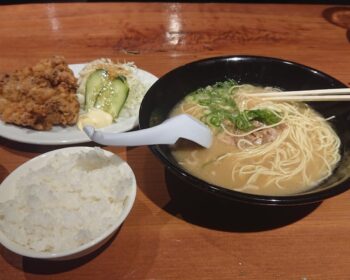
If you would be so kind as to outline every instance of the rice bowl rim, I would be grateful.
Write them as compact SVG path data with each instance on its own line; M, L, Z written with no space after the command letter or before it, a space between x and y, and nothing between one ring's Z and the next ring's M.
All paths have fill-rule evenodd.
M112 152L102 149L104 156L116 157L119 162L127 166L128 175L131 179L130 189L128 196L124 202L122 210L113 226L109 228L103 234L92 240L84 244L73 249L55 253L45 252L39 252L20 245L10 239L0 230L0 243L9 250L19 255L27 257L42 259L49 259L54 260L76 258L88 254L102 246L106 242L108 241L124 221L130 212L136 199L136 191L137 187L135 175L128 163ZM0 185L0 202L4 201L9 194L14 188L10 188L12 183L13 183L21 176L25 175L32 168L41 168L55 155L59 154L68 155L75 154L81 152L85 153L94 150L94 147L76 146L78 147L70 147L54 150L43 154L33 158L18 167L6 177L4 181ZM5 199L3 197L5 193Z

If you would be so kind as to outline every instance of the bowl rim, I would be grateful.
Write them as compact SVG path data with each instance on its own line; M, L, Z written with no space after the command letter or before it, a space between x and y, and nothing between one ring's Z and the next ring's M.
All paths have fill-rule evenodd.
M229 189L207 182L192 175L171 162L170 160L163 156L163 154L159 149L160 145L150 145L149 148L153 154L163 162L168 170L176 175L181 175L178 177L197 188L223 198L234 200L234 201L260 205L277 206L294 206L320 202L327 198L332 197L345 191L350 188L350 183L346 180L335 186L321 190L316 193L308 192L291 195L276 196L270 195L260 195L241 192ZM175 68L163 75L158 80L148 91L140 108L140 128L142 129L150 127L142 116L145 109L144 103L150 96L148 93L158 86L165 78L193 65L202 64L218 61L253 61L270 62L288 64L293 66L323 77L337 84L336 87L347 87L344 83L324 72L300 63L280 58L264 56L250 55L229 55L225 56L218 56L195 60Z
M25 247L13 241L9 238L0 229L0 243L6 248L19 255L32 258L54 260L67 259L79 257L87 254L91 252L89 249L96 249L101 246L107 241L126 219L130 212L136 199L137 185L135 175L129 164L117 155L109 151L97 147L79 146L69 147L57 149L48 152L35 157L25 162L8 175L0 185L0 195L1 193L1 188L5 187L9 187L9 182L15 180L16 175L20 175L35 164L42 164L53 156L59 153L72 154L80 152L86 152L91 151L97 148L103 151L104 155L111 157L116 157L121 163L126 165L131 179L130 192L125 202L122 211L113 226L111 227L101 235L90 241L82 245L72 249L60 252L39 252Z

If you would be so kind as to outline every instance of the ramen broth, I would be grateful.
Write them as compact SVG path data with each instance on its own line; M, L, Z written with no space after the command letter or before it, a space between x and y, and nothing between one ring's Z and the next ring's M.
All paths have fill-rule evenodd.
M332 172L340 158L339 150L340 140L326 120L315 111L305 104L301 103L295 103L262 101L257 92L271 91L271 88L255 87L251 85L238 85L233 91L232 98L235 102L233 115L237 116L242 112L246 112L246 116L255 116L257 112L264 112L265 115L276 114L276 118L269 123L262 118L252 118L252 123L237 129L240 124L236 119L227 120L223 118L217 123L217 118L211 123L211 112L217 112L217 108L209 108L204 101L198 107L198 99L202 100L206 95L194 98L185 98L173 109L171 116L186 112L205 122L211 129L214 135L212 146L206 149L186 140L181 140L171 148L174 157L183 168L193 175L210 183L230 189L249 193L265 195L285 195L302 192L311 188L329 176ZM252 96L245 93L257 93ZM262 111L268 107L268 111Z

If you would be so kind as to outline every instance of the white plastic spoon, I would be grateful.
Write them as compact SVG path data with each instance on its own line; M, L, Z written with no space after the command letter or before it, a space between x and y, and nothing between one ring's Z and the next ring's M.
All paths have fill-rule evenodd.
M180 138L191 140L206 148L210 148L212 141L212 133L208 127L190 115L182 114L171 118L156 126L149 128L131 132L119 133L97 131L91 126L85 126L83 129L90 139L95 142L103 145L122 146L135 146L144 145L167 144L174 144Z

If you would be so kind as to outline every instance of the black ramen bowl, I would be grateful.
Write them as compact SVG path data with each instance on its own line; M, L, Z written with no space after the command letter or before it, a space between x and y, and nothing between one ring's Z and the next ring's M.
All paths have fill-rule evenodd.
M217 57L196 61L177 68L164 75L149 89L141 105L139 118L140 128L149 128L162 122L169 117L169 113L177 103L193 90L227 79L233 79L239 82L262 86L271 86L280 88L284 90L298 90L340 88L347 87L343 83L322 72L300 64L289 61L273 58L253 56L228 56L226 57ZM341 159L333 173L330 177L308 191L285 196L277 196L257 195L239 192L208 183L186 172L176 161L172 155L168 145L154 145L150 146L151 151L160 159L169 170L193 186L211 194L240 202L264 205L298 205L318 202L341 193L350 188L350 103L344 102L312 102L308 104L325 117L336 116L330 122L341 140Z

